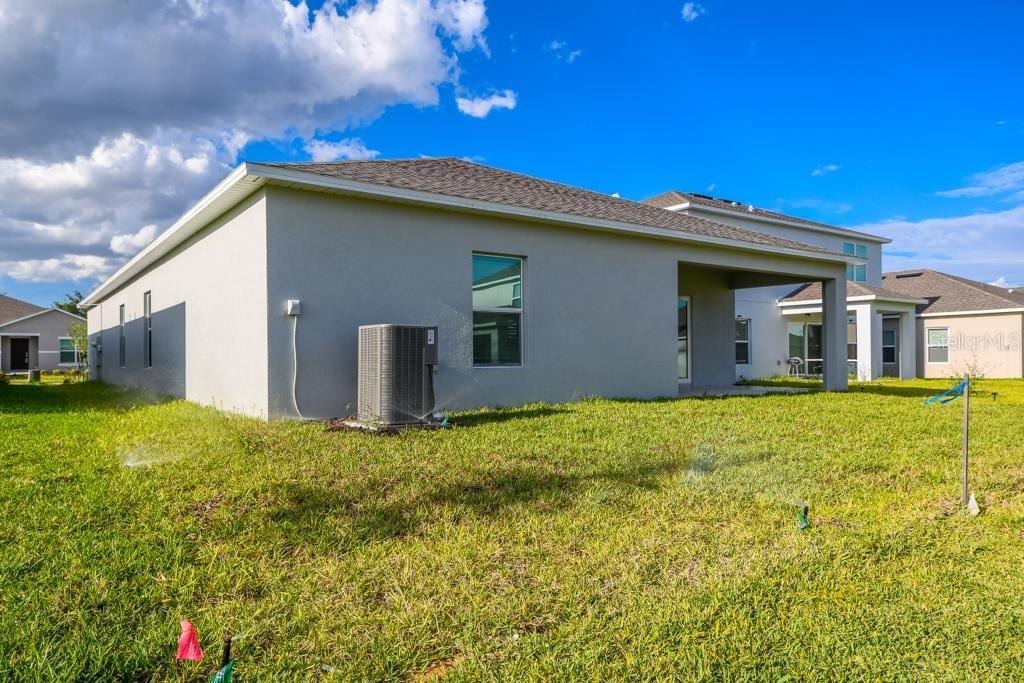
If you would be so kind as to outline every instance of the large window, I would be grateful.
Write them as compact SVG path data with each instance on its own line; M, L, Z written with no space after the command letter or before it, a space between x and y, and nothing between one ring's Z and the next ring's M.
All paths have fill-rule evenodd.
M62 336L59 340L59 364L64 365L77 365L79 362L79 356L74 344L74 339Z
M926 330L927 348L927 359L929 363L949 363L949 333L948 328L930 328Z
M882 358L884 364L893 364L897 362L896 335L896 330L883 330L882 335Z
M737 319L735 326L736 330L735 349L735 356L736 364L741 365L746 365L750 364L751 355L750 340L750 319Z
M855 243L844 243L843 248L844 254L867 260L868 256L867 246L863 244ZM866 282L866 264L857 265L849 264L847 267L847 280L857 282Z
M143 350L144 362L144 367L152 367L152 322L151 299L151 293L147 291L143 295L144 325L143 331L144 337L144 346Z
M473 276L472 292L473 308L473 361L475 366L522 366L523 350L523 268L524 258L484 254L474 254L472 262Z
M123 303L119 307L119 323L118 334L119 344L118 348L119 356L119 367L126 367L126 355L125 332L125 307Z

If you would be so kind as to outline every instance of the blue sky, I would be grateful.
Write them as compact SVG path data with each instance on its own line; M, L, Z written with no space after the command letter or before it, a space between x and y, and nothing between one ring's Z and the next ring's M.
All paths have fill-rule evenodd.
M202 39L171 35L159 13L130 18L149 61L173 60L181 82L166 85L126 65L112 79L145 85L143 96L117 96L117 86L95 76L55 113L42 91L19 120L0 113L0 177L5 173L21 188L0 231L25 247L0 247L0 292L46 305L71 289L87 290L171 222L237 160L308 159L315 149L325 158L455 156L636 199L673 188L707 193L888 236L887 268L927 265L987 281L1024 284L1024 53L1018 33L1024 24L1020 3L530 3L497 0L390 0L434 27L408 43L395 39L374 6L363 6L367 35L400 53L400 60L340 62L307 87L281 84L322 67L314 51L351 48L345 34L353 25L333 24L311 6L306 34L294 39L294 50L262 65L249 92L217 98L217 68L198 56L181 65L182 42ZM214 37L189 52L266 39L264 33L236 35L229 8L186 16ZM77 191L95 194L53 211L55 203L38 177L72 165ZM97 35L130 20L86 4L75 17L50 21ZM32 78L45 61L0 66L0 86ZM5 131L52 120L48 144L29 144ZM134 174L109 175L108 157L139 159ZM206 98L188 98L190 79L210 81ZM335 75L363 69L350 86L333 91ZM245 0L247 17L283 0ZM241 113L228 100L266 94ZM222 78L258 72L241 63ZM333 10L338 18L352 18L349 4ZM77 108L91 125L68 121Z

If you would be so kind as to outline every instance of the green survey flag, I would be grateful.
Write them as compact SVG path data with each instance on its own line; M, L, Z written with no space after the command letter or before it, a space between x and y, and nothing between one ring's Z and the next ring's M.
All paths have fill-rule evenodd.
M211 680L211 683L232 683L233 677L234 660L231 660L219 671L215 674Z

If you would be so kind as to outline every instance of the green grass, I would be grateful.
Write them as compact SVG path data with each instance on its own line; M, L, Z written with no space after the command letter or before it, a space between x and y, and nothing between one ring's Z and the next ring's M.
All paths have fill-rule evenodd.
M317 424L259 423L180 402L150 403L143 395L92 384L0 387L0 680L209 680L223 634L243 634L235 648L239 680L416 680L443 675L446 680L1011 680L1019 678L1024 654L1024 429L1024 382L984 382L974 404L974 486L985 512L975 519L957 512L960 404L924 408L922 398L949 384L935 381L857 386L853 392L650 402L600 400L460 414L456 429L382 436L326 431ZM173 662L180 618L195 623L209 655L200 665ZM810 501L813 528L797 530L794 501Z

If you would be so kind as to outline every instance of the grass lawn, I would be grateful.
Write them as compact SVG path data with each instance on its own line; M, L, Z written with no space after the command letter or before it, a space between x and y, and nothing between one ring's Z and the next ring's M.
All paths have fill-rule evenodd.
M323 430L319 424L259 423L181 402L149 403L139 394L96 385L0 386L0 680L209 680L224 634L242 634L235 647L238 681L265 680L834 680L1015 680L1024 668L1024 382L984 382L974 402L974 486L985 512L975 519L958 513L960 404L925 408L921 400L949 382L877 383L851 392L646 402L600 400L459 414L457 429L383 437ZM203 663L179 665L173 659L180 619L194 622L208 652ZM796 529L795 501L810 501L812 529Z

